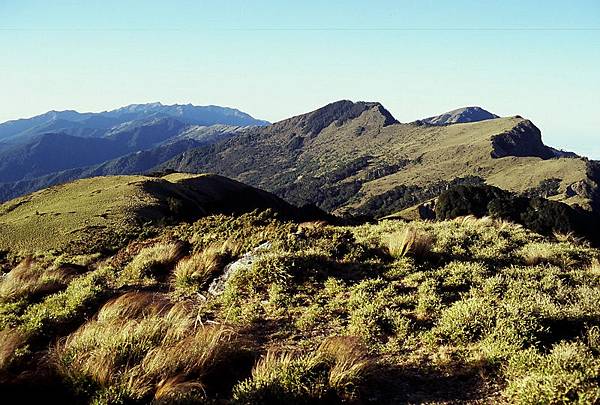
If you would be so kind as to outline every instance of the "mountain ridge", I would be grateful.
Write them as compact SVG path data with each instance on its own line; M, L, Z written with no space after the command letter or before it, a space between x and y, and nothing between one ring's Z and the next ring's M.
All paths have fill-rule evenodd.
M37 126L48 125L60 119L71 123L96 129L107 129L113 126L127 122L147 118L153 118L170 117L178 119L187 124L208 126L218 124L245 126L252 125L267 125L269 121L259 120L254 118L248 114L234 108L210 105L206 106L197 106L190 104L181 104L165 105L159 102L154 103L134 104L110 110L102 111L97 113L91 112L85 112L81 113L74 110L65 110L61 111L53 110L32 117L6 121L0 124L0 141L7 142L14 142L18 140L20 133L27 130L35 134ZM42 132L48 130L41 127ZM54 127L55 130L62 129Z
M476 179L518 193L537 188L547 179L559 178L559 185L553 198L590 209L592 193L567 193L567 188L582 190L572 185L582 181L588 181L586 159L558 157L542 142L540 130L530 121L520 117L493 118L475 122L440 125L424 125L418 122L403 124L394 119L381 104L341 100L311 112L278 122L270 126L254 128L235 137L209 146L189 150L154 169L189 172L212 171L272 192L298 205L310 203L340 215L367 215L374 212L383 215L431 198L450 185ZM405 201L396 206L391 201Z

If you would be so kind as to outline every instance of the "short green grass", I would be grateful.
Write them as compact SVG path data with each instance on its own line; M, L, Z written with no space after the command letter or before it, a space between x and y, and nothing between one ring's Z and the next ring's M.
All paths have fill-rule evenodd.
M5 203L0 206L0 254L5 250L19 255L33 254L88 254L114 252L133 239L143 239L154 234L164 225L197 219L205 215L219 213L224 205L230 210L239 205L239 211L246 212L252 211L254 204L277 207L285 203L268 194L223 177L209 174L195 174L173 173L160 178L140 176L112 176L84 179L46 189Z
M89 258L73 257L84 269L63 284L0 302L0 378L5 385L26 374L33 384L52 375L51 382L65 391L65 401L91 403L173 403L222 401L226 403L330 403L335 402L412 403L597 403L600 399L600 308L599 251L573 239L554 242L513 224L487 219L461 218L453 221L408 223L389 220L357 226L333 226L320 223L300 224L282 221L271 212L237 216L209 216L192 223L167 226L153 239L134 241L115 253ZM214 296L206 289L228 264L252 251L253 258L226 279L223 292ZM38 268L51 270L70 261L68 254L58 259L38 259ZM39 285L38 278L31 278L32 288Z
M136 223L136 216L142 209L154 216L159 216L159 200L142 189L143 183L153 180L139 176L115 176L80 180L75 182L49 188L8 202L0 206L0 249L10 249L33 253L43 252L53 249L60 250L65 249L67 244L87 244L92 249L113 245L118 246L126 236L142 224Z

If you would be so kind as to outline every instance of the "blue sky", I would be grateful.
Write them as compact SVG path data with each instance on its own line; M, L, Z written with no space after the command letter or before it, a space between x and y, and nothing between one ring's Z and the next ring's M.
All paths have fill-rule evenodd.
M39 114L51 109L104 110L128 104L147 102L212 104L236 107L259 118L275 121L311 110L338 99L380 101L399 121L410 121L468 105L479 105L499 115L524 115L541 128L546 143L600 159L600 1L590 1L351 1L157 1L145 0L63 1L0 0L0 121Z

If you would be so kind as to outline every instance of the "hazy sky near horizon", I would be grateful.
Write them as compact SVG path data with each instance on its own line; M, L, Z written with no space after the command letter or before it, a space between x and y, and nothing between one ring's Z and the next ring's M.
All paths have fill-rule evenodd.
M600 159L600 1L473 1L352 1L245 1L139 0L68 1L0 0L0 122L39 114L49 110L101 111L133 103L148 102L210 104L236 107L258 118L275 121L306 112L338 99L379 101L402 123L468 105L479 105L499 115L521 115L531 119L542 131L546 143Z

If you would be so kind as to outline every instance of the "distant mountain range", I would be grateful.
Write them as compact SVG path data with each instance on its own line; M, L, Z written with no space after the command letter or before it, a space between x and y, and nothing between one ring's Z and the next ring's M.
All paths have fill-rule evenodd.
M209 126L219 124L238 126L269 125L267 121L256 119L247 114L236 109L216 106L195 106L191 104L183 105L164 105L158 102L145 104L134 104L113 110L96 113L81 113L72 110L60 111L51 111L31 118L14 120L0 124L0 142L12 144L25 142L37 135L50 132L59 132L82 137L101 137L107 132L113 129L119 130L118 126L124 124L131 126L135 121L164 118L172 118L184 124L203 126Z
M436 116L405 124L400 123L379 103L342 100L312 111L270 125L237 110L222 107L166 106L159 103L133 105L101 113L51 112L25 120L11 121L0 126L0 200L5 200L56 184L87 177L172 171L221 174L274 193L295 205L314 204L327 211L342 215L368 215L383 216L415 206L427 201L453 185L488 183L514 192L540 195L588 209L599 205L598 188L600 173L597 163L544 145L539 129L530 121L519 116L502 118L479 107L465 107Z
M9 121L0 125L0 200L4 200L60 182L101 174L105 175L143 172L185 150L222 140L248 127L267 125L267 121L255 119L247 114L235 109L215 106L167 105L152 103L148 104L137 104L99 113L79 113L75 111L52 111L32 118Z

